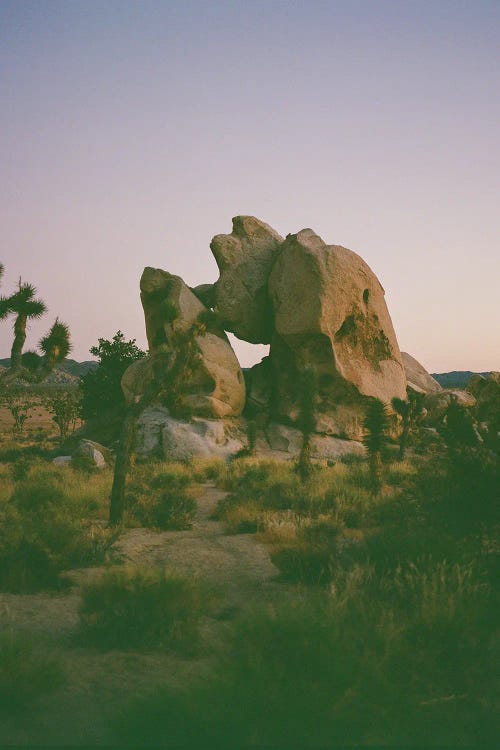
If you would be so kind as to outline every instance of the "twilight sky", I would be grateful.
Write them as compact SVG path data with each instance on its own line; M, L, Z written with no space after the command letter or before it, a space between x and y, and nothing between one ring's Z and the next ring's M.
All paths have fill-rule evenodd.
M148 264L181 275L189 285L215 281L218 272L208 246L213 234L231 231L232 215L255 214L284 235L310 226L329 243L341 244L361 254L381 280L400 345L432 371L500 369L499 135L500 107L500 3L496 0L211 0L65 0L0 0L0 173L1 259L6 267L2 293L11 292L19 276L36 284L51 312L31 326L27 345L33 347L57 314L71 326L75 359L89 359L88 349L100 337L111 338L118 329L146 347L138 284L143 267ZM243 366L259 360L265 348L237 343L236 348ZM0 323L0 357L9 355L11 342L11 323Z

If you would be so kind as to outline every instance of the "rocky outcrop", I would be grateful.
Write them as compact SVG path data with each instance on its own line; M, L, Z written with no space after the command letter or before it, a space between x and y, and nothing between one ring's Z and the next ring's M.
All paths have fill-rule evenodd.
M201 313L206 315L206 333L197 337L198 361L185 386L183 402L193 415L216 418L237 415L242 412L245 402L245 387L243 375L238 361L224 331L211 318L208 310L180 278L159 269L145 268L141 280L141 298L145 315L147 336L150 350L154 352L157 347L170 347L176 330L186 330L198 320ZM125 373L122 384L126 398L130 401L140 395L152 374L152 365L150 357L135 363Z
M152 406L145 409L138 421L136 435L136 450L139 455L161 457L171 461L189 461L195 458L218 458L227 460L247 445L246 432L246 424L244 419L231 420L195 418L189 421L175 420L163 406ZM263 430L259 430L257 438L257 448L260 456L284 460L291 460L298 457L302 443L302 436L299 430L288 426L271 423ZM347 454L364 454L364 447L358 442L321 435L314 435L311 442L311 454L313 458L336 460Z
M149 456L156 455L171 461L188 461L194 458L219 458L226 459L240 450L244 444L244 434L233 424L225 420L194 418L188 422L173 418L165 408L158 406L147 407L137 422L136 449L140 455Z
M340 439L361 439L367 400L374 396L389 405L393 397L406 398L406 377L401 355L380 283L366 263L354 252L338 245L328 245L309 228L284 239L267 224L251 216L238 216L233 219L233 233L214 236L210 245L221 274L215 284L203 284L191 290L179 277L157 269L146 268L141 279L141 298L145 314L147 336L151 352L172 348L176 330L186 330L203 313L208 332L196 339L201 362L189 379L183 401L194 416L206 418L222 418L240 415L245 405L249 416L256 417L259 427L278 422L293 427L299 416L301 376L306 369L314 369L318 377L317 433ZM270 354L258 365L246 372L247 399L241 370L223 329L251 343L271 343ZM123 390L128 401L136 400L152 377L152 360L144 359L134 364L123 377ZM438 390L439 386L412 357L407 357L413 384L417 389Z
M437 392L442 390L442 386L432 377L418 361L406 352L401 352L402 360L406 375L407 383L408 387L414 391L422 394Z
M349 454L365 455L365 448L360 442L336 438L326 435L316 434L311 437L311 457L335 460ZM298 458L302 445L302 433L297 429L272 422L265 430L265 436L271 450L285 452L292 458Z
M215 235L210 246L220 272L219 278L215 285L215 306L226 330L230 331L243 340L253 343L270 343L273 330L273 316L267 288L269 276L279 247L283 241L282 237L267 224L251 216L238 216L233 219L233 230L231 234Z
M442 389L441 391L427 394L424 401L424 405L426 412L423 423L427 425L436 425L442 420L451 402L455 401L464 408L471 409L476 405L476 400L473 395L465 391L460 390Z
M327 245L309 228L294 235L289 235L281 247L269 278L269 292L273 304L275 333L272 339L270 357L272 361L277 412L280 417L294 420L298 413L297 385L302 371L309 366L318 373L320 390L319 421L325 432L355 438L359 438L364 410L363 397L377 397L389 404L393 397L406 398L406 379L399 349L380 283L366 263L355 253L341 246Z

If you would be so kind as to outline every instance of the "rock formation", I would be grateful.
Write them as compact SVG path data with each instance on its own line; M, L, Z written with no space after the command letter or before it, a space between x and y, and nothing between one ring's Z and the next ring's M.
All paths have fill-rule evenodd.
M401 352L402 360L406 375L408 387L418 393L431 393L441 391L442 387L425 369L419 362L406 352Z
M200 419L238 416L246 405L247 413L259 417L259 424L267 429L271 423L283 423L291 430L299 415L299 382L305 368L313 368L318 375L319 395L316 432L334 438L360 439L367 398L376 397L390 405L392 397L406 398L406 376L400 351L384 297L384 291L377 278L360 256L344 247L327 244L309 228L283 238L268 225L249 215L233 218L233 232L228 235L216 235L210 245L220 271L219 279L213 284L203 284L191 290L179 277L158 269L146 268L141 279L141 294L150 351L169 345L174 330L188 328L202 311L211 322L206 335L197 338L201 363L190 380L185 402L192 414ZM270 355L246 373L247 397L242 372L224 330L252 343L270 343ZM138 397L151 376L151 360L145 359L134 364L124 375L123 386L127 401ZM417 387L430 376L410 357ZM329 451L344 450L332 442Z

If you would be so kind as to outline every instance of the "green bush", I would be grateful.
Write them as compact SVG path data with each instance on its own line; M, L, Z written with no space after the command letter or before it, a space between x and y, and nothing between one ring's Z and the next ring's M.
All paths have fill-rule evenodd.
M151 469L141 467L135 474L127 489L126 499L129 510L129 516L144 526L168 530L176 530L189 529L197 508L197 503L187 490L192 480L188 472L184 467L158 471L151 476Z
M32 473L29 478L17 484L8 502L0 504L0 590L22 593L61 586L60 573L71 568L94 564L102 560L106 550L113 538L110 532L102 532L97 545L95 531L88 518L94 509L95 498L71 495L65 486L65 475L40 471Z
M84 588L82 594L82 604L80 612L82 636L85 642L104 649L167 648L186 654L193 652L198 645L200 620L210 607L209 593L200 585L174 572L134 567L109 568L100 579Z
M51 691L61 685L64 680L64 672L61 664L57 659L42 652L39 648L35 647L33 640L24 635L16 633L10 629L0 631L0 717L31 707L34 701L46 693Z
M330 582L332 577L333 569L334 550L325 545L311 544L300 540L289 545L280 546L271 552L272 561L280 571L282 579L294 583L302 583L312 585Z

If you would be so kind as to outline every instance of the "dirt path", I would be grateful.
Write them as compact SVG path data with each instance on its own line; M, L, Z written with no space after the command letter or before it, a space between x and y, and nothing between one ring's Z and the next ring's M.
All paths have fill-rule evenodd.
M209 669L212 659L210 645L223 638L228 625L227 619L252 602L279 596L283 588L275 580L278 571L271 562L267 549L251 535L226 536L221 524L210 519L217 503L226 494L209 484L199 486L197 494L198 509L191 529L187 531L157 532L147 529L133 529L125 532L112 549L112 561L159 567L169 566L182 573L210 583L218 593L220 604L217 619L207 619L202 631L208 647L198 659L185 660L165 652L103 652L78 646L76 638L80 600L80 584L101 574L102 567L72 572L71 577L76 586L64 594L13 595L0 593L0 622L30 633L37 642L56 652L64 659L67 682L63 687L41 699L28 716L0 720L0 745L26 746L61 745L101 745L114 743L109 719L124 702L146 692L156 685L164 683L179 685Z
M187 531L156 532L146 529L134 529L123 536L114 546L114 557L130 563L162 567L169 566L187 575L207 580L223 590L230 606L237 605L252 592L261 592L271 584L278 572L270 560L267 547L258 543L253 535L224 535L222 524L210 519L218 503L226 494L209 483L201 486L197 499L198 509L191 529Z

